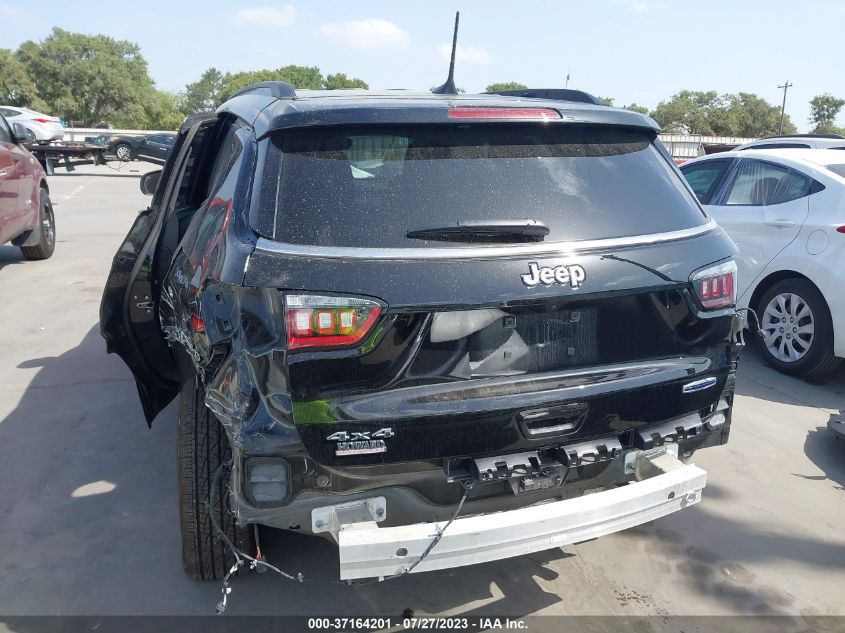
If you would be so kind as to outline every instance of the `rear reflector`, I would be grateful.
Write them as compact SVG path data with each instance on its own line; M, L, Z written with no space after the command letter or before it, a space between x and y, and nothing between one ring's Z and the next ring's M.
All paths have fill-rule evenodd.
M286 295L285 303L288 349L349 347L359 344L371 330L381 312L381 305L375 301L356 297L349 297L306 295Z
M693 274L691 280L697 296L703 307L707 309L714 309L727 307L735 304L736 275L737 271L736 263L732 260L727 262L703 269Z
M554 109L544 108L514 108L492 107L452 107L448 109L448 118L453 119L494 119L499 120L506 119L529 120L545 121L551 119L561 119L560 113Z

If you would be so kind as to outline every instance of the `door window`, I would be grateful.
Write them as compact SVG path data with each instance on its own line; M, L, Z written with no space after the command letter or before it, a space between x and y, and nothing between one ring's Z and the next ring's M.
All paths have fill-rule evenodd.
M753 159L745 159L740 163L724 204L728 206L767 206L780 204L801 198L809 194L812 183L811 179L791 169L775 164Z
M708 204L715 192L717 186L727 166L732 161L729 159L722 159L702 162L681 168L682 173L698 198L702 204Z
M12 143L12 133L10 128L8 124L2 116L0 116L0 142L5 143Z

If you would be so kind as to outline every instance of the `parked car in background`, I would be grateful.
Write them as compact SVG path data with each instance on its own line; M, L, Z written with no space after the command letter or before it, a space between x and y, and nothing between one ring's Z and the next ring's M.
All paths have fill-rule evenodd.
M735 245L699 205L657 140L655 121L634 112L581 103L501 96L349 91L295 91L283 82L264 82L241 89L215 112L186 120L165 168L141 178L142 192L154 194L114 257L101 305L101 333L134 373L148 423L178 394L178 483L184 569L195 579L221 578L235 563L232 547L256 557L255 524L332 537L339 545L341 578L380 577L478 563L587 540L664 516L700 501L707 473L686 461L694 451L728 442L742 321L734 307Z
M25 259L46 259L52 255L55 247L55 220L45 173L40 164L24 145L27 139L26 129L20 122L10 126L4 117L0 114L0 245L10 241L20 248Z
M835 134L796 134L792 135L782 135L763 138L735 147L736 151L751 149L784 149L788 148L799 149L845 149L845 137Z
M162 133L144 136L110 136L109 151L122 161L127 161L141 159L149 159L160 162L166 161L172 149L176 135L171 133Z
M11 126L19 122L25 130L27 142L48 142L62 139L64 135L64 127L60 118L37 112L27 108L11 106L0 106L0 115L4 117Z
M707 212L722 225L738 246L738 308L750 307L755 311L761 328L764 356L770 364L784 373L804 376L824 374L834 370L845 355L845 151L828 149L751 149L726 152L694 159L682 165L680 169Z

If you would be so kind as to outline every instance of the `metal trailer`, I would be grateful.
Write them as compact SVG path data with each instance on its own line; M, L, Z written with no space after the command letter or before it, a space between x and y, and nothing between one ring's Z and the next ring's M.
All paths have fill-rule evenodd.
M31 144L26 147L39 161L48 176L53 174L57 165L64 166L68 172L74 171L76 165L85 165L89 164L100 165L106 165L106 146L80 143L58 143L56 144Z

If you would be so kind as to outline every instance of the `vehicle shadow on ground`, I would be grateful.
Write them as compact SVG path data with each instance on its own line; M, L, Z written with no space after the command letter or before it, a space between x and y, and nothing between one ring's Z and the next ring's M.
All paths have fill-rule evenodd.
M762 357L762 352L754 345L743 351L743 358L740 364L740 379L737 389L738 394L785 404L814 407L827 414L827 418L841 418L845 413L845 362L837 370L823 377L806 379L786 376L767 366ZM821 481L829 479L845 490L845 442L838 440L835 434L827 428L826 424L808 430L804 443L804 453L824 474L820 475L792 474L803 479Z
M220 597L220 584L193 582L181 570L175 470L175 407L171 404L148 430L142 415L131 375L116 356L107 356L97 326L93 326L78 345L55 357L32 358L19 364L15 371L30 372L29 384L13 410L0 423L0 552L0 613L37 614L212 614ZM472 613L522 615L553 605L561 599L541 585L559 576L546 564L569 555L557 550L456 570L419 574L383 583L352 587L337 581L337 550L332 544L319 538L265 529L260 538L271 561L286 570L304 573L305 584L291 582L269 573L251 573L233 580L228 614L318 614L333 613L398 616L410 609L416 613Z
M806 378L793 377L781 373L767 365L757 344L753 341L749 340L740 360L738 374L741 380L738 386L738 394L763 397L767 400L786 404L811 406L822 409L839 410L845 401L845 361L835 371L822 377ZM760 389L750 388L741 384L743 380L752 383Z
M704 502L686 511L609 537L626 541L643 553L644 559L662 564L666 574L673 573L679 594L687 592L710 597L713 602L738 614L771 615L794 614L797 604L795 596L790 593L790 583L785 579L776 586L757 578L752 569L759 569L778 561L791 561L806 565L823 575L825 570L838 571L845 565L845 546L838 542L833 542L803 534L789 534L746 521L740 516L734 519L714 511L707 501L712 491L709 483L704 494ZM833 615L841 611L841 605L828 605L826 613Z
M0 270L6 266L12 264L21 264L27 261L23 256L19 248L11 245L0 245Z

